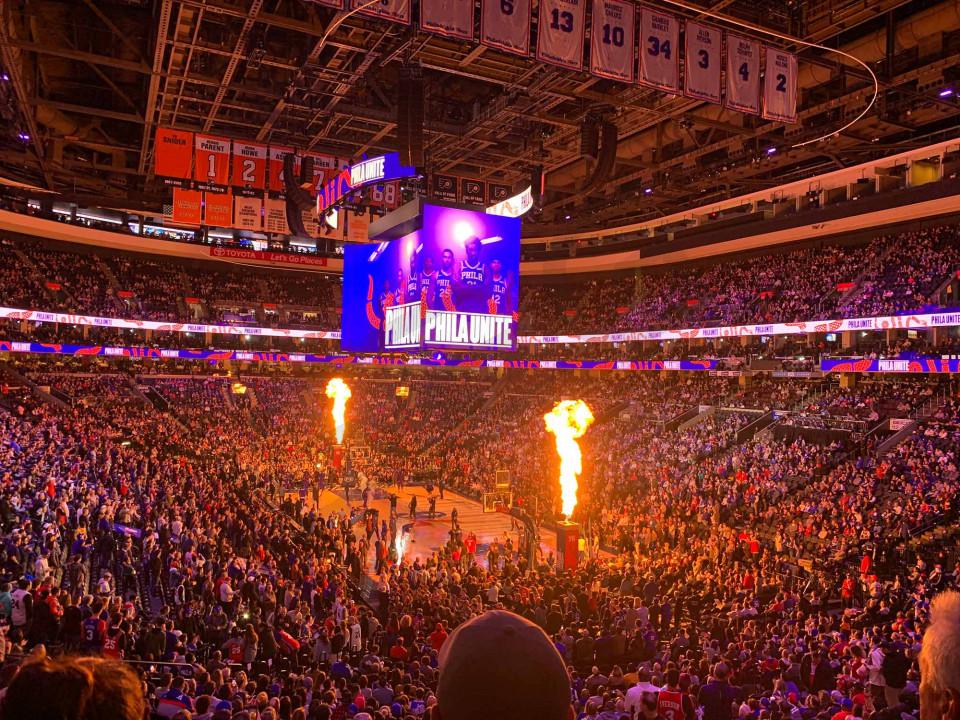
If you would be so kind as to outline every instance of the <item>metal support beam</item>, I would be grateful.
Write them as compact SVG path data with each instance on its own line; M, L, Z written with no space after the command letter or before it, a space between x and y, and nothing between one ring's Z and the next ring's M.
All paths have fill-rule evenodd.
M144 126L138 168L140 174L144 174L147 166L147 159L154 128L157 96L165 52L167 41L166 43L172 8L172 0L162 0L158 15L156 34L154 41L154 56L153 63L147 96L147 103L144 115Z
M229 61L213 104L203 127L204 132L208 132L216 119L220 106L231 83L239 63L246 59L247 45L250 32L253 28L263 4L263 0L253 0L246 17L232 56Z

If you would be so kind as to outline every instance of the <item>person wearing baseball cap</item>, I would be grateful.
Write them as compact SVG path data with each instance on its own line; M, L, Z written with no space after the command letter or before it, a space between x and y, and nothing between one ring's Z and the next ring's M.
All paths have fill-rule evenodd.
M513 613L500 610L491 610L459 626L444 643L439 658L440 674L437 692L437 705L432 709L431 720L530 720L567 720L573 718L570 684L565 665L554 645L540 627Z

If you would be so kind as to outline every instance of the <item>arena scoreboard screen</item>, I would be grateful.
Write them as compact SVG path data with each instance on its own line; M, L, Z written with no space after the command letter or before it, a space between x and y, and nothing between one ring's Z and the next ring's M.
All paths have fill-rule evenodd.
M341 348L350 352L415 351L437 349L499 351L515 351L517 347L516 323L519 292L520 219L461 209L424 204L419 228L397 239L375 244L348 245L345 249Z

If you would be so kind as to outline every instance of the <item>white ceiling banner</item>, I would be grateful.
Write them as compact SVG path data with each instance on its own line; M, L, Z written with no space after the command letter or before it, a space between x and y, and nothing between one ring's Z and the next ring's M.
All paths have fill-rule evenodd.
M730 109L753 114L760 114L760 43L728 32L726 38L727 59L726 66L726 91L725 106Z
M680 94L679 69L679 21L676 16L643 6L640 12L640 82L668 93Z
M531 0L481 0L481 14L480 37L481 44L506 52L526 56L530 53Z
M723 34L720 29L688 20L685 27L685 73L684 92L686 96L719 104L722 100L721 91L721 75L723 40Z
M572 70L581 70L583 65L583 54L586 16L586 0L541 0L539 7L537 58L542 61Z
M635 82L636 10L634 3L620 0L594 0L592 18L591 41L591 73L597 76L631 84Z

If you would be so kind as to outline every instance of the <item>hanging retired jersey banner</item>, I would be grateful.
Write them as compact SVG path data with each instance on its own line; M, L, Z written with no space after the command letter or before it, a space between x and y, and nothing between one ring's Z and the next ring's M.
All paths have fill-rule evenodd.
M461 179L461 200L463 203L481 206L485 204L485 184L482 180L465 179Z
M788 123L794 123L798 120L796 111L798 63L796 55L768 46L765 50L765 63L763 109L763 118Z
M310 189L311 192L316 193L319 187L331 176L337 171L338 161L336 157L328 155L319 155L311 154L313 161L313 176Z
M684 94L690 97L715 103L721 103L722 31L717 28L688 20L685 27L685 71Z
M635 80L635 7L633 3L619 0L594 0L592 17L591 44L591 73L597 76L632 84Z
M344 5L343 0L308 0L314 3L320 5L331 7L338 10L344 10Z
M260 231L263 226L262 214L263 200L258 197L252 197L238 196L234 198L233 221L233 225L236 229L255 231Z
M154 172L156 176L166 179L170 185L183 185L176 180L189 180L191 176L191 170L193 151L193 133L188 131L182 131L165 128L158 128L155 136L154 155Z
M646 7L641 7L640 16L640 82L666 92L680 94L679 73L679 20L672 15Z
M229 181L231 142L227 139L198 134L195 137L195 148L194 179L205 189L225 189Z
M457 177L446 175L434 174L432 185L434 198L442 200L457 202Z
M728 32L726 38L727 59L726 64L726 93L725 104L727 108L747 113L758 114L760 110L760 43Z
M270 146L269 151L268 178L268 187L271 192L285 193L285 185L283 175L283 164L285 155L296 152L293 148L288 147Z
M172 222L181 224L197 226L201 225L202 199L203 192L195 190L174 187L173 192Z
M586 0L541 0L539 7L537 58L542 61L572 70L581 70L582 66L585 26Z
M374 16L383 19L410 25L411 17L411 0L380 0L380 2L371 5L368 0L352 0L352 6L361 13Z
M507 52L525 56L529 55L532 0L481 0L480 40L482 44Z
M267 149L265 145L237 142L233 142L232 185L236 188L263 191L266 186Z
M421 29L450 37L470 40L474 40L474 5L473 0L421 0L420 6L421 12Z
M233 218L232 205L232 195L228 192L223 194L210 192L204 193L204 224L208 226L219 227L231 227Z

